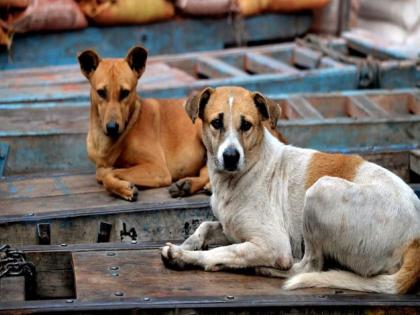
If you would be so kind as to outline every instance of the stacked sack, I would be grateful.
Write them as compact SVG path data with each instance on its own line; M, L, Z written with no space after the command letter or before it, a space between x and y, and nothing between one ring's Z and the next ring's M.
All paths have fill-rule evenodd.
M384 35L384 39L395 44L419 45L420 39L420 0L360 0L360 9L357 27L363 29L367 30L379 35L380 34Z
M205 1L201 0L176 0L176 5L182 13L193 15L201 16L217 15L233 13L238 13L244 16L249 16L272 12L293 12L303 10L320 8L328 4L330 0L296 0L292 1L288 0L209 0Z
M136 24L144 24L169 19L175 15L175 9L171 1L165 0L79 0L80 7L87 17L88 16L96 25L113 25Z
M320 9L314 11L314 21L311 30L316 33L320 33L336 35L340 32L339 18L340 4L341 0L332 0L328 5ZM357 22L358 16L360 9L360 0L351 0L351 5L349 27L352 28L357 26Z
M87 21L77 4L72 0L0 0L0 44L10 48L13 34L16 33L22 33L38 31L46 31L69 30L79 29L87 27Z

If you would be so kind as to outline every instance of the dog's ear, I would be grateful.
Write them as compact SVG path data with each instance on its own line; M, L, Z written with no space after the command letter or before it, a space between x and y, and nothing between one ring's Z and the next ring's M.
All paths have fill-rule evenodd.
M147 50L144 47L140 46L134 46L136 47L131 48L128 53L125 59L129 65L130 67L137 76L138 78L144 73L148 54Z
M208 87L199 93L190 96L186 102L185 108L187 113L193 122L193 124L198 116L201 120L203 118L205 106L206 106L209 100L211 95L214 91L214 89Z
M268 119L270 120L270 124L272 128L276 128L278 119L279 119L281 114L281 110L279 104L268 99L260 93L258 92L254 92L256 93L252 93L252 96L255 104L261 115L262 115L263 121Z
M101 60L101 59L98 55L94 50L85 50L78 55L78 59L80 66L81 71L86 78L89 79L92 75L98 66Z

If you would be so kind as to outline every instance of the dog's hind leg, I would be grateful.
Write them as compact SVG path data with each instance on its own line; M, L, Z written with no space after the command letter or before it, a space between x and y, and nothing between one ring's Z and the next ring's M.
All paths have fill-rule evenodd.
M177 197L188 196L198 192L203 189L207 191L210 189L208 171L207 166L204 166L200 171L198 177L189 177L181 179L174 183L170 186L169 191L172 197Z
M197 250L206 249L210 245L226 245L231 244L223 232L222 225L217 221L215 222L203 222L189 238L184 241L180 247L185 250Z

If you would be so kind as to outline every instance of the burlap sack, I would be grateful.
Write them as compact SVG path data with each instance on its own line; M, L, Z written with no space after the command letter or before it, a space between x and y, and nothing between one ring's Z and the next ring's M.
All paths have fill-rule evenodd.
M10 14L2 24L8 31L15 33L22 33L35 31L54 30L58 30L79 29L87 26L87 21L77 5L73 0L31 0L27 8L18 14Z
M168 19L173 18L175 11L173 4L166 0L85 0L81 0L79 3L81 10L96 23L100 25L110 25L133 24L143 24Z
M228 13L234 10L234 0L209 0L205 1L201 0L177 0L175 3L178 9L180 9L183 13L191 15L200 16L223 15Z
M239 11L241 14L246 16L259 14L267 12L293 12L302 10L313 9L317 9L323 7L328 4L330 0L272 0L236 0Z
M359 15L366 20L375 20L392 22L408 31L412 31L420 20L420 0L360 0L361 6Z
M328 5L323 8L314 11L314 21L310 31L317 33L334 34L334 35L338 32L339 28L339 10L340 0L332 0ZM358 17L360 9L360 5L359 0L351 0L351 6L349 26L351 29L357 26Z

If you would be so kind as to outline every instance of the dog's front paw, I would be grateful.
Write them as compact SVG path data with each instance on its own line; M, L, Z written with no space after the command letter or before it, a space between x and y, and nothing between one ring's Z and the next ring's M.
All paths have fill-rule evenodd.
M135 185L128 182L127 183L127 184L120 188L117 193L118 193L119 196L128 201L132 202L137 200L138 196L138 190L136 186Z
M182 256L183 258L183 249L176 245L170 243L166 243L166 246L163 247L161 253L161 257L163 262L166 267L172 269L177 270L181 270L190 269L191 267L183 261Z
M191 195L191 180L189 179L181 179L174 183L169 187L169 192L172 198L180 197L183 197Z

